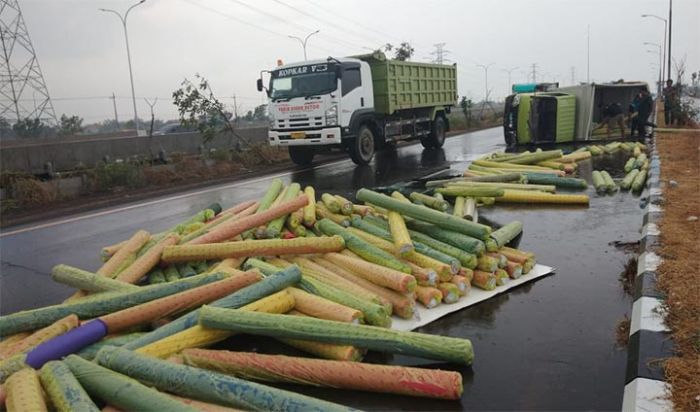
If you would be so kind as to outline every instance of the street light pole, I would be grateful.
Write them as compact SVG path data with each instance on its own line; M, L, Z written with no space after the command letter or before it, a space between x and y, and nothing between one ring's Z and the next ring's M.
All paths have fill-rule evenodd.
M502 69L502 71L507 73L508 75L508 87L510 91L512 89L511 76L512 71L513 71L519 68L517 66L509 69Z
M476 64L477 67L480 67L484 69L485 75L485 95L484 102L485 104L488 100L488 94L489 96L488 87L488 70L490 66L494 65L494 63L490 63L487 65Z
M662 89L663 75L663 67L662 50L662 46L658 44L650 42L644 42L644 45L654 46L658 48L657 52L652 50L647 50L647 52L656 53L658 53L659 57L659 75L658 88L657 86L658 91L656 92L660 93Z
M140 0L139 2L129 7L123 16L115 10L110 9L106 9L100 8L100 11L112 13L116 15L121 21L123 25L126 45L128 64L130 78L132 97L133 106L134 112L134 120L137 133L137 136L140 130L140 125L138 117L137 110L133 77L133 73L130 55L130 50L128 37L127 24L127 19L130 11L134 8L144 3L147 0Z
M587 25L587 83L591 84L590 83L590 25Z
M667 27L668 21L660 16L649 14L642 14L643 18L647 17L651 17L659 20L664 22L664 33L663 50L663 54L662 61L665 60L667 51L667 45L666 41L667 35ZM670 34L669 32L668 63L668 70L666 73L665 68L662 67L662 78L665 79L670 78L671 74L671 70L670 61L671 61L670 54Z
M307 58L307 53L306 49L308 40L311 36L320 32L320 30L317 30L309 34L303 39L299 38L301 37L293 36L290 35L287 37L298 40L302 44L304 56L304 59L306 62Z

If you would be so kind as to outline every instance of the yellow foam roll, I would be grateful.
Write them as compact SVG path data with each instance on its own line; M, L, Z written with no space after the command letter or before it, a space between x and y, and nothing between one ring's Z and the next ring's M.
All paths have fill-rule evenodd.
M38 374L34 369L26 368L14 373L6 382L6 393L7 391L6 406L8 412L25 412L38 412L47 411L47 408Z
M136 352L165 359L179 352L183 349L205 347L226 339L234 334L233 332L206 328L198 325L144 346L136 350ZM264 312L269 313L285 313L294 308L295 301L293 297L286 289L249 304L243 307L239 310Z

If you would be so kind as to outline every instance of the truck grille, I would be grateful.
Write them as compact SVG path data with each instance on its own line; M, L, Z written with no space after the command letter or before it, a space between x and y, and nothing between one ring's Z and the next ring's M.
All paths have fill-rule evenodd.
M275 125L277 129L289 129L287 130L310 128L323 126L323 116L317 117L304 117L285 119L279 119L275 121Z

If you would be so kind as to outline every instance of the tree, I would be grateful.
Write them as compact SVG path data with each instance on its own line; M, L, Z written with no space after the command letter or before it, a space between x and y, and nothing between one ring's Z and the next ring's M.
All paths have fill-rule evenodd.
M214 94L207 80L197 73L195 77L196 85L186 78L181 84L181 88L173 92L172 96L179 113L181 124L186 127L194 127L201 133L204 143L208 143L219 133L237 138L238 143L242 142L249 147L254 148L252 144L235 131L232 114L226 110L223 104ZM255 147L259 155L270 163L270 159L262 151Z
M254 108L253 114L253 118L254 120L263 121L268 120L267 110L267 106L266 104L262 104Z
M392 44L388 43L384 46L384 50L388 52L394 50L394 59L398 60L403 61L409 60L414 54L415 50L408 42L403 42L397 47L393 46Z
M83 119L75 115L70 117L63 114L60 119L60 124L58 134L61 136L70 136L74 135L83 131L82 122L83 124Z
M0 117L0 139L4 139L6 138L13 137L14 133L13 129L7 119Z
M112 119L108 119L98 124L97 128L97 132L100 133L105 133L114 132L119 130L119 126L116 121L117 120Z
M13 129L16 135L21 138L37 138L41 136L45 131L46 127L42 121L38 118L30 119L31 118L26 118L14 124Z
M462 97L460 101L460 105L464 114L466 123L466 127L471 128L472 116L473 101L465 96L462 96Z

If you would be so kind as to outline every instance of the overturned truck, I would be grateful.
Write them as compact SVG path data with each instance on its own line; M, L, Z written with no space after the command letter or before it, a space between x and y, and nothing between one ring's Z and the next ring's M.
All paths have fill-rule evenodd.
M506 97L503 125L505 142L509 145L555 143L593 140L593 128L603 119L602 108L611 103L618 103L624 108L628 108L641 90L648 90L648 83L638 82L595 84L587 84L559 88L551 91L536 93L517 93Z

